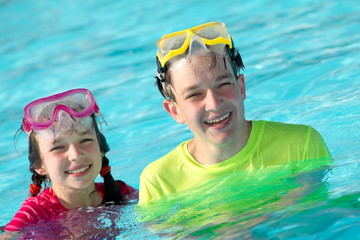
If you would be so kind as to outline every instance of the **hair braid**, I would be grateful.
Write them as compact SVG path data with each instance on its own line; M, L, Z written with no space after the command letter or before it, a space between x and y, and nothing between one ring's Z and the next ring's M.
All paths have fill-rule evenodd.
M40 191L42 183L46 181L47 177L48 176L41 175L37 173L34 171L31 178L33 182L34 185L40 187L39 189ZM34 192L30 190L29 196L34 197L37 195L38 195L39 191L36 191Z
M36 172L35 169L40 167L41 164L40 153L37 142L35 138L35 134L31 133L29 137L29 153L28 157L30 164L30 165L29 169L32 174L31 178L33 183L32 184L37 188L36 190L32 189L32 187L30 184L30 192L29 196L35 197L40 192L42 185L42 183L46 181L47 180L47 176L45 175L41 175ZM46 188L46 183L45 186Z
M122 204L123 200L123 196L120 191L119 187L117 183L114 179L110 171L106 173L106 174L102 176L104 180L105 191L105 195L102 203L112 202L112 201L117 205ZM109 161L107 157L105 155L102 160L102 167L104 167L109 166Z
M110 171L103 175L105 191L104 199L103 199L102 203L113 202L117 205L119 205L123 203L123 196L117 183L114 179ZM109 166L109 160L105 155L110 149L105 137L99 130L97 125L95 117L93 117L93 122L97 138L99 143L100 149L100 150L104 155L102 159L102 168L108 166Z

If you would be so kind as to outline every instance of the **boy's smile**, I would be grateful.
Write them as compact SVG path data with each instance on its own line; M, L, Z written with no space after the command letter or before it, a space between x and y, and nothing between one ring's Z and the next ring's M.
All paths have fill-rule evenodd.
M231 113L228 113L221 116L218 118L211 120L205 121L205 123L211 127L216 128L221 128L225 126L229 121L231 116Z

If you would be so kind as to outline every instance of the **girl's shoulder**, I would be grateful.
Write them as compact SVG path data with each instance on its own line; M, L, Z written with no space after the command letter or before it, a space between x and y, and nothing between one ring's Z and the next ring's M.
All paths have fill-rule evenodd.
M5 228L5 230L10 231L21 231L24 227L32 225L37 223L42 220L47 218L58 214L67 210L59 201L57 197L51 188L47 188L38 195L34 197L30 197L26 198L18 211L13 218Z
M138 190L131 186L120 180L116 180L115 182L116 182L120 190L121 194L123 194L124 195L126 200L129 200L138 199ZM97 191L101 194L102 197L104 197L105 190L104 183L95 183L95 187Z
M116 182L118 185L120 189L120 192L125 195L127 195L131 194L135 192L137 192L137 190L131 186L120 180L117 180Z
M52 189L51 187L49 188L47 188L41 192L41 193L34 197L28 197L24 200L23 205L34 204L41 205L45 205L49 203L52 203L59 204L59 201L56 195Z

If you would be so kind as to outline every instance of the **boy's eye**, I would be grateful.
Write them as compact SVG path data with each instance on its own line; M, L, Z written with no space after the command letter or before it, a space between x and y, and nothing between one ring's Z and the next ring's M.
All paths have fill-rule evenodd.
M231 85L233 83L231 82L224 82L219 85L220 87L228 85Z
M199 96L202 94L200 93L192 93L190 94L185 98L188 99Z

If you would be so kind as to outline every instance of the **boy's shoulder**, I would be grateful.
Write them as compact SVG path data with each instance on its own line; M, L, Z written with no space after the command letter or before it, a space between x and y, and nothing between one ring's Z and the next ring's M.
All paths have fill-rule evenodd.
M313 127L303 124L299 124L287 123L271 121L259 120L260 121L255 121L263 130L265 134L273 134L277 136L281 136L284 135L289 137L292 136L297 136L299 137L311 134L318 134L318 133Z
M268 128L281 129L286 129L284 130L290 129L300 131L302 131L313 127L303 124L287 123L274 121L262 120L255 120L257 121L252 121L263 125Z
M315 144L325 145L324 141L322 137L318 131L312 127L308 125L300 124L294 124L278 122L270 121L261 120L257 121L253 121L253 125L256 133L253 137L254 138L262 139L266 144L270 144L272 145L277 144L286 145L304 145Z
M163 156L147 165L143 171L142 175L147 174L147 175L151 174L155 172L170 171L176 166L178 161L182 161L182 159L188 155L186 148L186 144L191 140L189 140L179 144L179 145L169 152Z

